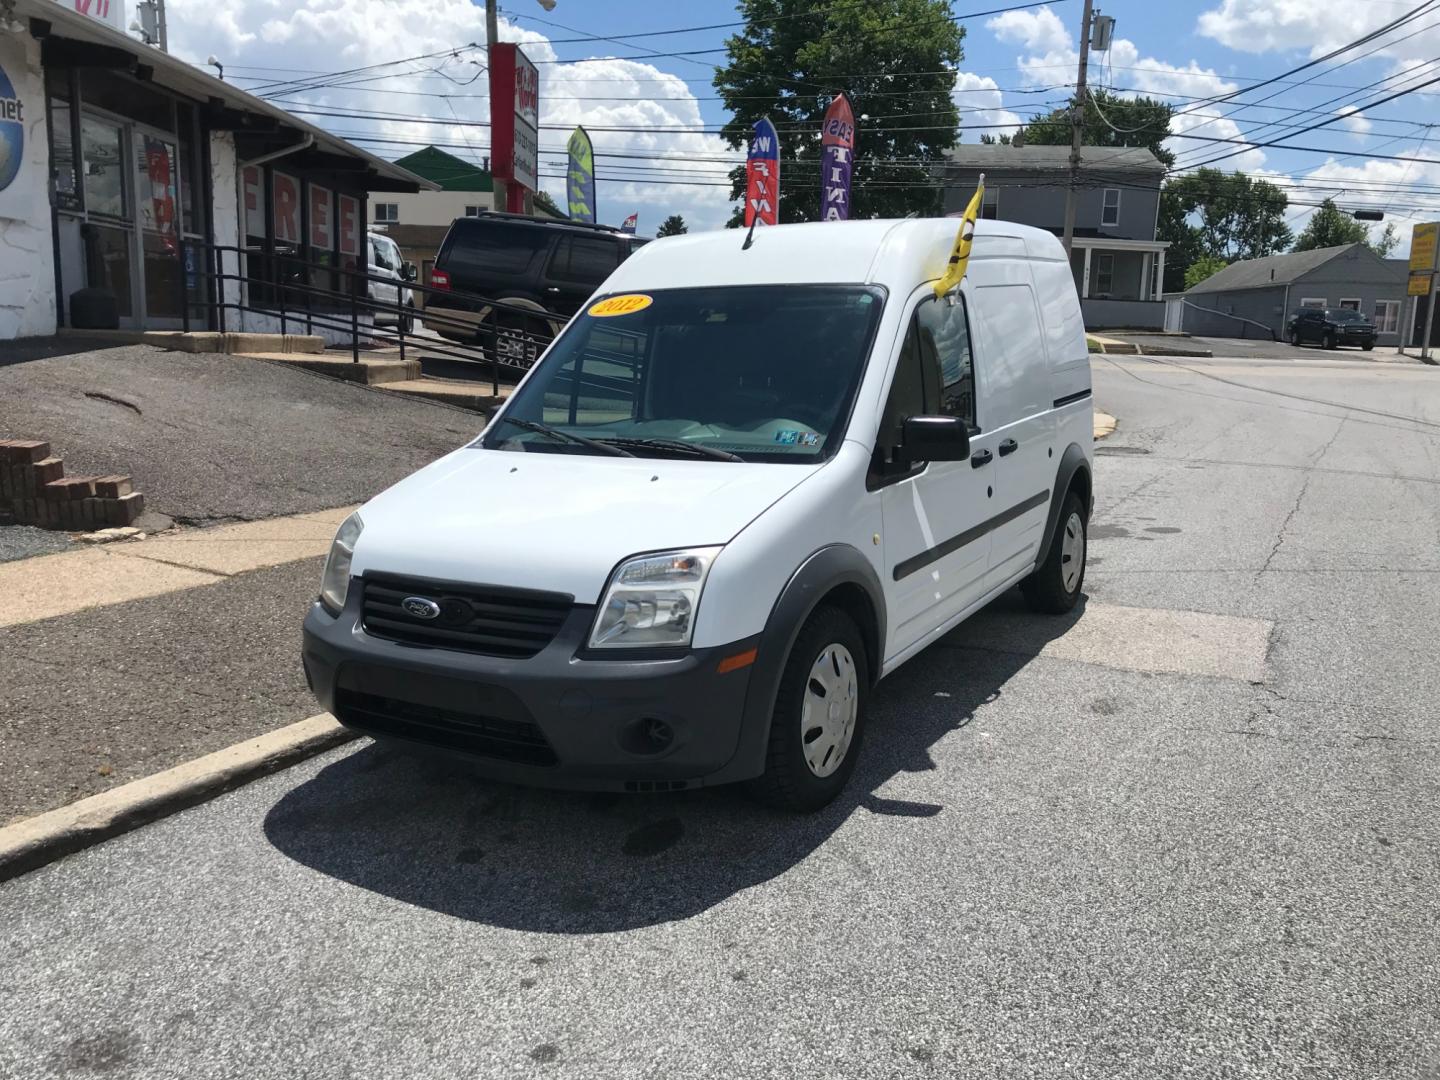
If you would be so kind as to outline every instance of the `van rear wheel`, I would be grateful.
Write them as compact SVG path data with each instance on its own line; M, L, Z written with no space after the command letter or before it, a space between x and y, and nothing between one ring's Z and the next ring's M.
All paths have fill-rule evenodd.
M848 783L860 751L869 685L868 662L861 633L852 618L838 608L821 607L807 620L794 643L781 676L772 721L765 773L754 784L756 796L773 806L794 812L813 812L832 802Z
M1087 549L1087 516L1083 502L1075 492L1068 492L1061 510L1056 532L1045 560L1020 587L1031 609L1042 613L1063 614L1073 609L1080 596L1084 581Z

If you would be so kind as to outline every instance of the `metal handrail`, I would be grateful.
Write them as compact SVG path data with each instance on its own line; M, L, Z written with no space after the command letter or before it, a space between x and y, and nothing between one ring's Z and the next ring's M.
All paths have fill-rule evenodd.
M419 317L431 328L457 329L476 336L481 355L477 358L458 343L440 345L426 338L425 352L465 363L490 363L492 388L498 397L501 367L520 373L532 366L523 359L533 345L537 357L568 316L459 290L441 289L415 281L385 277L354 267L348 268L262 248L217 244L187 239L180 242L179 251L182 269L188 249L200 249L208 255L197 270L205 279L203 306L212 313L214 324L224 333L227 311L248 312L277 316L284 334L291 320L303 320L308 332L320 327L349 335L353 363L360 361L361 313L371 318L367 331L375 341L398 343L402 362L407 356L406 318ZM481 325L426 307L419 311L404 303L407 289L411 294L463 297L478 309ZM500 327L498 319L485 317L505 313L520 318L520 361L501 358L501 341L513 340L514 331ZM183 268L180 279L183 329L190 330L189 285ZM361 282L378 284L395 290L395 300L375 300ZM344 284L343 290L312 283L313 274L330 275L330 282ZM379 327L374 317L394 315L395 330ZM225 295L228 281L242 286L234 298ZM226 272L227 255L234 253L236 273ZM530 329L535 320L543 325L540 334ZM265 299L255 300L253 291L259 289ZM252 259L261 265L258 276Z

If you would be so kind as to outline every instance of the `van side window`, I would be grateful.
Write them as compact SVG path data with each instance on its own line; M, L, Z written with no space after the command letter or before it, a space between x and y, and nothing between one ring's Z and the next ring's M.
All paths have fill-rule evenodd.
M966 303L963 294L955 294L953 298L926 300L916 309L916 323L920 331L922 345L932 348L940 368L940 394L938 402L927 401L927 412L933 415L947 415L963 419L973 433L976 429L975 390L973 363Z

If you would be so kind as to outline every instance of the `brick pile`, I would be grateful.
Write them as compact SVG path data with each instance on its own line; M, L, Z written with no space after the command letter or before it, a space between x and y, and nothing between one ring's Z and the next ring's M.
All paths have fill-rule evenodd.
M0 519L57 530L87 531L105 527L133 525L144 509L143 494L133 491L131 477L122 475L65 477L63 461L50 455L50 444L39 441L0 439Z

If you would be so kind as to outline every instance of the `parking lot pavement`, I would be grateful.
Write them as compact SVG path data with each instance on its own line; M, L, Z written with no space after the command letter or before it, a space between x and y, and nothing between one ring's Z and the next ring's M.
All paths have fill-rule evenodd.
M71 475L128 473L146 497L146 507L184 522L266 518L360 502L471 438L482 424L479 418L455 409L380 392L276 364L239 357L168 352L141 345L76 351L66 338L21 353L27 360L0 367L0 435L47 439Z
M1311 361L1318 359L1396 363L1418 363L1418 359L1400 354L1392 346L1380 346L1368 352L1355 346L1326 350L1313 346L1292 346L1288 342L1251 338L1223 338L1122 332L1104 334L1110 338L1139 345L1142 352L1173 347L1181 349L1208 350L1217 358L1238 358L1294 361L1298 360Z
M1122 423L1099 449L1086 608L1062 619L1038 619L1007 595L881 684L852 790L815 817L780 817L728 789L642 799L510 789L367 743L329 755L0 886L0 1076L246 1077L975 1077L1305 1077L1428 1080L1440 1070L1440 944L1437 932L1440 671L1433 661L1433 615L1440 597L1439 403L1421 369L1263 364L1236 378L1219 365L1168 368L1142 358L1094 357L1096 396Z

